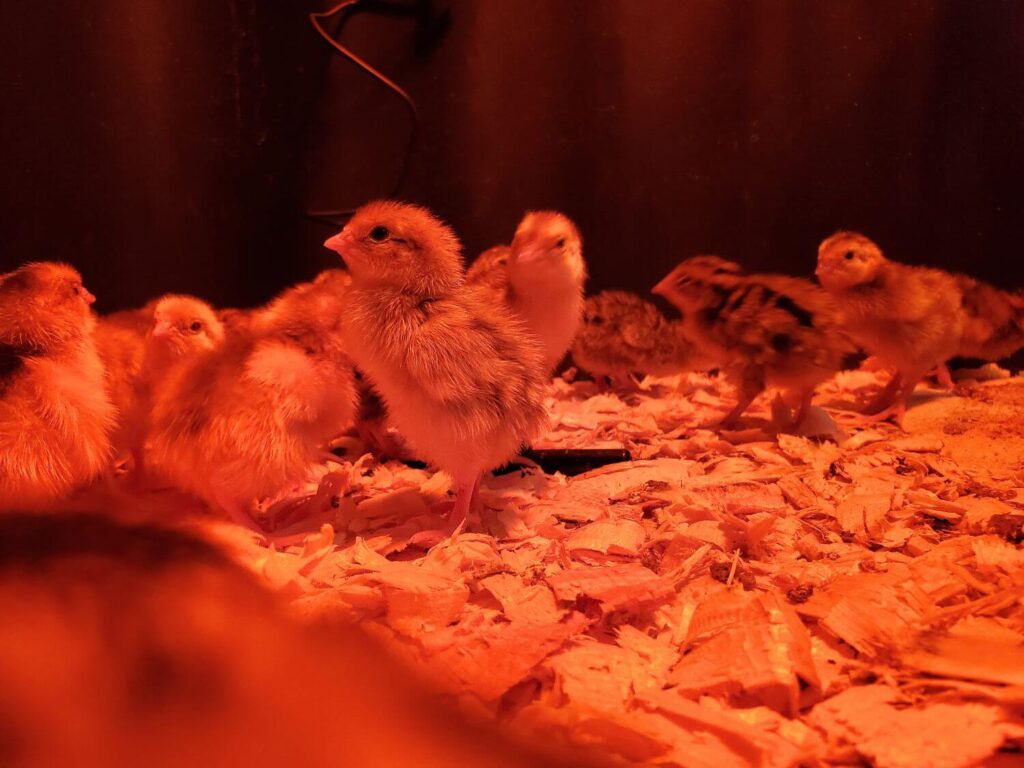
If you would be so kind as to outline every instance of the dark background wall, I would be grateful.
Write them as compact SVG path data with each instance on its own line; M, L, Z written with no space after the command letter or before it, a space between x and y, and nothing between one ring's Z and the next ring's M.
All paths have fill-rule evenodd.
M1020 243L1024 237L1024 3L900 0L804 2L730 2L707 0L435 0L411 15L356 15L340 38L404 86L420 106L419 131L402 197L433 207L462 234L470 254L509 237L525 207L564 209L582 225L594 289L618 285L644 291L679 259L697 252L717 252L756 268L810 274L817 242L837 227L863 228L899 259L968 271L1007 286L1024 284ZM136 305L163 291L192 291L222 304L252 304L336 261L319 244L332 230L303 216L309 209L346 208L390 192L400 167L410 123L399 99L331 52L310 27L305 14L330 4L264 0L69 0L49 3L7 3L0 20L0 270L30 259L61 258L79 265L104 310Z

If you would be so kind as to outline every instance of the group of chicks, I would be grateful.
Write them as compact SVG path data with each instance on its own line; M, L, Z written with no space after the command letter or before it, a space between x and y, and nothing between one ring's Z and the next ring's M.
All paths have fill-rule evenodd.
M840 231L820 243L816 268L817 284L808 279L772 274L746 274L739 265L715 256L697 256L683 261L652 290L678 308L681 318L668 320L653 304L626 292L608 291L587 299L582 328L572 349L575 363L590 372L621 380L632 371L660 375L686 370L720 369L737 389L738 401L721 425L731 429L756 397L768 387L782 390L773 407L773 418L778 429L796 429L804 421L816 387L839 371L856 368L870 355L892 372L890 381L865 409L870 419L901 421L918 381L933 372L948 389L953 387L946 363L955 356L996 362L1024 348L1024 294L1000 290L968 276L890 261L873 241L855 232Z
M389 426L400 435L412 455L451 473L457 493L451 520L462 521L472 507L482 472L505 462L542 429L546 418L543 399L552 371L571 343L582 310L584 270L579 233L566 216L544 212L526 214L510 247L494 252L467 277L457 235L423 208L386 201L365 205L327 245L340 253L349 270L328 269L312 281L289 288L263 308L217 311L197 297L164 295L140 309L96 317L78 271L63 263L33 262L0 277L0 510L52 507L75 490L127 464L135 485L172 486L190 493L252 528L254 504L303 483L327 443L357 424L365 410L359 402L381 399ZM535 279L551 285L552 295L528 288Z
M78 272L63 263L31 263L0 277L0 509L46 507L101 476L127 456L134 484L172 484L253 528L253 505L303 481L330 439L374 419L366 403L381 402L389 429L398 434L411 455L450 473L454 483L453 526L473 511L482 473L506 462L545 427L543 399L552 374L570 348L577 367L618 381L633 373L669 374L688 369L721 369L736 386L739 401L722 423L730 428L765 387L782 388L775 415L781 429L800 425L818 383L872 353L896 371L871 408L883 417L903 408L919 378L958 354L997 360L1024 346L1024 299L968 278L888 261L870 239L841 231L821 244L817 273L823 287L795 277L747 274L735 264L709 255L685 260L654 289L681 310L681 319L671 321L639 296L612 290L584 299L586 272L579 230L560 212L530 212L523 218L510 245L487 250L466 271L456 234L424 208L384 200L363 206L326 246L340 254L348 270L330 269L254 310L216 310L198 298L169 294L137 309L96 318Z

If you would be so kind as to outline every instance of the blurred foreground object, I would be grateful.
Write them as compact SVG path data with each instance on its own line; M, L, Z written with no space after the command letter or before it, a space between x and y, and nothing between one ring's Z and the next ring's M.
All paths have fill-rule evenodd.
M473 728L410 685L399 666L356 632L328 632L299 625L288 617L277 600L212 546L179 531L118 522L99 515L51 516L11 514L0 519L0 655L0 764L5 766L238 765L450 766L454 765L535 766L547 763L518 755L495 736Z

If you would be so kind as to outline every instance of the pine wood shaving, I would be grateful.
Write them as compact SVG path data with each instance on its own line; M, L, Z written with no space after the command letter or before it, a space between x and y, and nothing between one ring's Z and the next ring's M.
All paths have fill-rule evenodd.
M272 552L248 535L217 528L240 559L287 596L301 616L359 622L393 648L399 660L445 695L538 741L570 743L584 762L672 766L788 766L865 761L878 766L967 766L1014 753L1024 739L1024 533L1024 466L992 467L986 455L978 461L940 427L963 407L964 399L950 396L918 406L936 427L902 431L830 409L830 440L770 433L768 396L759 401L737 431L722 435L713 428L733 397L721 379L689 375L643 381L634 393L600 392L592 382L555 381L549 394L552 428L534 447L626 447L637 460L566 478L529 467L483 480L481 519L452 537L446 526L448 476L366 457L326 464L301 491L273 503L313 509L304 542ZM862 370L823 387L822 402L850 402L869 393L885 376ZM993 407L1007 430L1006 404L1020 381L977 384L971 408Z

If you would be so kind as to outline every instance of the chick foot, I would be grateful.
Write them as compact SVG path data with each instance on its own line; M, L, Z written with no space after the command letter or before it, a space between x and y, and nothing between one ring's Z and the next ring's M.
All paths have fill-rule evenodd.
M903 421L907 407L906 403L903 399L876 413L867 414L861 417L860 421L873 424L891 421L898 427L903 428Z
M888 383L872 400L864 410L864 415L873 416L889 412L899 398L900 393L905 387L903 378L900 373L895 373Z

